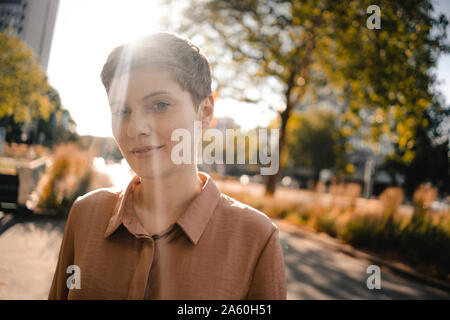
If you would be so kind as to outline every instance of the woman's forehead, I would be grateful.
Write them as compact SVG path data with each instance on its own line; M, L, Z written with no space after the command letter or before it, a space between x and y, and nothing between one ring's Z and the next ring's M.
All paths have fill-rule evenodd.
M155 71L151 72L147 71L133 71L113 78L111 86L108 93L109 103L113 102L134 99L140 100L149 97L154 96L154 93L164 93L170 95L181 95L186 94L184 91L174 79L168 71Z

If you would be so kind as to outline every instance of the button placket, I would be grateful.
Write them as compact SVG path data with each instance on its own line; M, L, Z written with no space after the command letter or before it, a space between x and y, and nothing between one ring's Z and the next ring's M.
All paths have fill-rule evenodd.
M136 267L135 272L131 281L127 297L127 299L136 300L140 300L144 298L147 286L149 272L153 263L155 244L153 239L146 238L144 239L140 239L141 247L140 253L139 260Z

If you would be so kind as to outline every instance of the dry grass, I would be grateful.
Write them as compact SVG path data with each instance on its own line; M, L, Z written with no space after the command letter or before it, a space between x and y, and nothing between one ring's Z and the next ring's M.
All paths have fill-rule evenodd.
M427 184L423 184L419 186L419 187L415 192L413 197L414 201L414 203L423 207L426 209L429 208L430 204L436 199L438 192L437 188L435 188Z
M392 221L396 219L396 214L404 199L404 194L402 189L398 187L388 187L382 193L379 198L382 204L382 212L383 218L387 220Z
M354 183L342 183L338 184L331 184L329 192L332 196L332 207L336 206L336 198L344 199L345 203L344 206L347 210L354 211L356 207L356 203L357 199L361 197L361 188L360 184Z

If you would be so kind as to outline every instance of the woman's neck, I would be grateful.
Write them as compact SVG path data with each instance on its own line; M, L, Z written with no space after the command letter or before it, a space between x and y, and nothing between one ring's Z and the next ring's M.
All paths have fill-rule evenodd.
M145 228L150 232L160 231L168 227L175 222L178 218L187 208L191 202L200 192L202 188L202 183L199 179L196 166L181 168L162 178L149 179L141 178L141 182L135 190L133 197L133 203L138 218Z

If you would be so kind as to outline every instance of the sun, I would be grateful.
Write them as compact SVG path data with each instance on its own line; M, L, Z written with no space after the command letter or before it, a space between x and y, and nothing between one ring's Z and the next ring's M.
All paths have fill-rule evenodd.
M113 48L141 36L157 31L161 28L160 18L164 12L164 8L158 5L160 1L152 0L139 1L133 0L78 0L74 1L68 0L60 2L56 21L48 70L47 71L51 85L57 89L60 94L63 105L68 109L77 126L77 132L81 135L112 136L109 115L109 107L105 92L99 77L103 65L109 53Z

